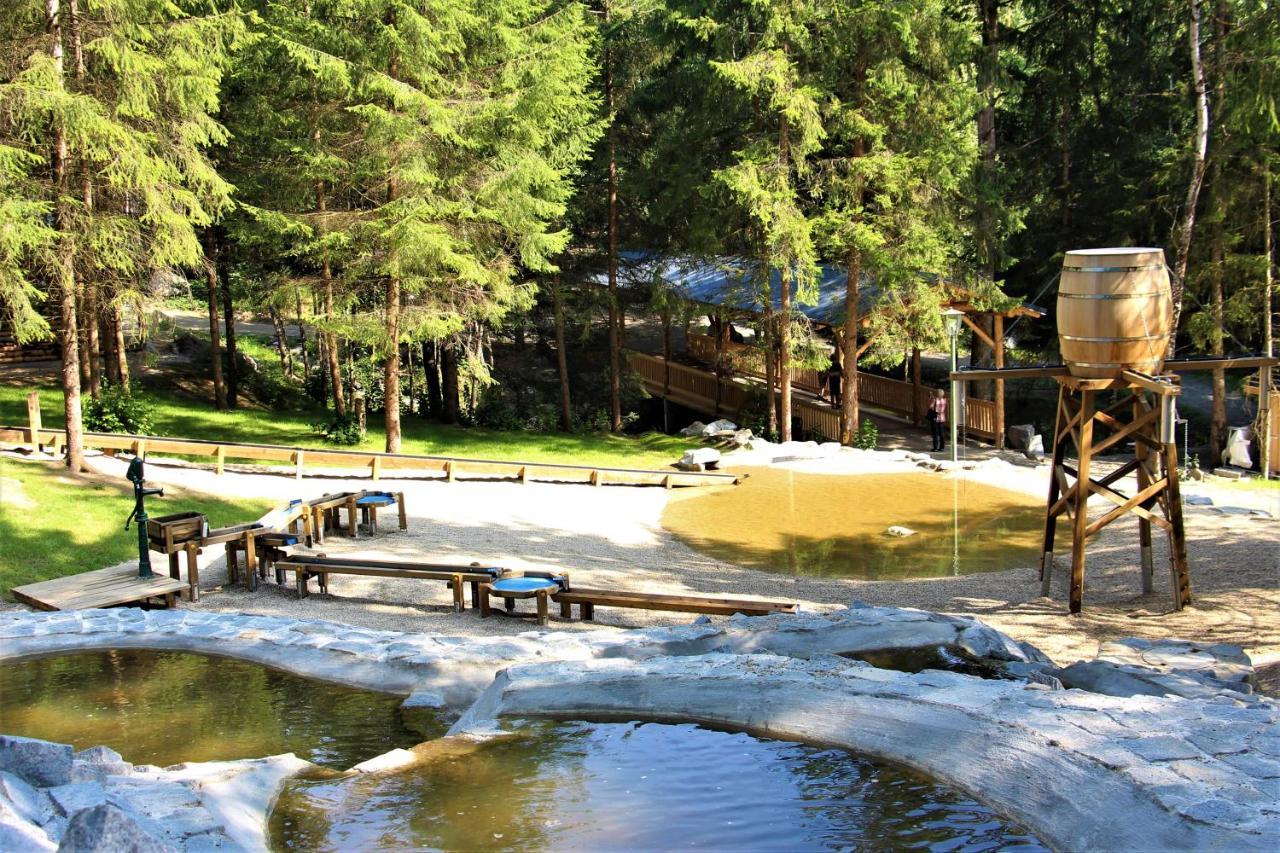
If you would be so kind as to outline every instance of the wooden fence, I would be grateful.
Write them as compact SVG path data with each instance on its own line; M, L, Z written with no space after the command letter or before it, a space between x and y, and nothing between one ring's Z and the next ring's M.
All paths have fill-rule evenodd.
M376 481L383 471L399 470L434 474L450 482L456 479L509 479L521 482L563 482L595 485L649 485L669 488L695 486L736 484L740 478L730 473L668 471L450 457L213 441L155 436L85 432L83 446L112 453L123 450L144 458L153 453L211 459L216 474L222 474L227 460L282 462L292 465L295 476L301 478L305 466L365 470ZM57 452L66 446L65 430L41 428L38 405L29 398L28 407L31 422L28 427L0 426L0 443L29 446L35 451L46 445Z
M648 391L656 396L665 396L673 402L714 416L739 417L750 397L750 388L744 381L717 377L708 371L675 363L667 364L661 357L633 352L630 365L641 377ZM926 411L930 388L917 388L908 382L859 372L859 401L864 405L882 409L911 418ZM826 404L797 395L792 401L793 415L805 432L832 440L839 440L839 412ZM995 403L971 398L962 409L960 422L969 434L990 441L995 435ZM919 408L913 410L913 396Z

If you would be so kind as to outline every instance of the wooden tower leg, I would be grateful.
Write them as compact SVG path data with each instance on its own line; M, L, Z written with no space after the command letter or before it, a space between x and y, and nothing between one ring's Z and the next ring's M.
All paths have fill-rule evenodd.
M1058 514L1053 509L1060 496L1059 477L1066 450L1066 436L1060 436L1064 423L1070 419L1065 414L1063 397L1064 389L1059 385L1059 398L1053 434L1054 439L1048 500L1046 506L1046 517L1043 538L1040 577L1042 589L1042 596L1048 597L1051 593L1054 545Z
M1153 560L1151 523L1148 519L1139 516L1139 532L1141 559L1141 585L1143 594L1153 592L1154 565ZM1144 492L1153 482L1149 447L1137 436L1134 444L1138 465L1136 471L1138 493ZM1134 399L1133 417L1138 420L1144 413L1142 399ZM1141 434L1153 434L1153 430L1146 429Z
M1180 610L1186 605L1191 603L1191 585L1186 550L1185 534L1177 466L1177 451L1175 443L1169 442L1164 445L1165 471L1167 482L1169 520L1171 527L1169 538L1174 610Z
M1075 513L1073 520L1072 559L1069 609L1071 614L1081 613L1084 588L1085 566L1085 544L1088 521L1087 503L1091 492L1089 479L1093 440L1095 391L1082 388L1080 406L1079 441L1079 457L1076 483L1074 490Z

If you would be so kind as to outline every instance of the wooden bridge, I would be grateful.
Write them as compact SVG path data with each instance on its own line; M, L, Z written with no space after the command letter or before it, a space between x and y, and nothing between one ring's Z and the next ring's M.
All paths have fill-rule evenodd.
M718 377L709 370L667 361L659 356L635 353L631 357L631 366L641 377L649 393L714 417L740 418L754 394L764 390L749 362L735 365L735 370L750 377ZM859 372L859 405L880 409L905 417L918 425L926 409L931 390L924 386L867 373ZM815 371L792 371L792 380L798 392L793 395L793 417L805 433L834 441L839 441L840 413L832 404L818 398L821 376ZM972 436L992 442L997 434L995 402L973 398L965 401L958 423ZM700 352L697 336L690 336L689 352L695 356Z

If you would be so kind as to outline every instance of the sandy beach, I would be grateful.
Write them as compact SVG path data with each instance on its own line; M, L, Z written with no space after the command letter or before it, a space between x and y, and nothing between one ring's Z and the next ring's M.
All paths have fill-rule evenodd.
M1136 520L1131 516L1105 529L1090 548L1084 614L1073 618L1066 613L1068 563L1059 549L1052 598L1041 598L1036 566L1024 565L997 572L919 580L871 581L786 575L723 563L691 548L664 530L660 519L672 492L649 488L383 478L377 485L365 479L229 472L217 477L208 469L154 459L147 466L148 480L172 494L248 495L285 500L345 489L381 488L405 491L410 529L401 532L388 516L377 538L328 536L322 552L468 564L473 561L522 569L565 569L579 585L785 599L819 611L856 601L973 615L1017 638L1035 644L1061 664L1093 656L1099 641L1125 636L1166 637L1241 644L1262 665L1280 658L1280 493L1190 482L1186 491L1211 497L1216 507L1186 506L1194 605L1171 613L1166 551L1162 536L1155 536L1155 592L1140 593ZM536 629L531 619L453 613L444 584L368 578L336 577L329 595L314 594L299 602L291 585L281 588L268 579L255 593L227 586L222 549L212 549L201 558L202 598L195 608L217 611L242 611L330 619L369 627L459 635L515 634ZM844 452L825 458L783 463L796 471L849 475L921 471L900 452ZM1048 469L988 458L971 471L932 473L938 477L960 476L1043 499ZM601 608L594 624L553 618L553 630L602 630L690 622L692 615ZM125 461L92 455L93 475L120 482ZM744 454L741 462L760 464L760 454ZM1249 508L1269 511L1270 518L1242 512ZM908 503L903 502L903 524L911 525Z

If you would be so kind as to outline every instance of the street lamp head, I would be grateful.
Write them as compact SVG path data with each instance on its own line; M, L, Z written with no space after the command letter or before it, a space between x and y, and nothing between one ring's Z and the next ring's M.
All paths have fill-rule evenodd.
M959 333L963 312L952 307L949 307L942 312L945 329L949 337L955 339Z

